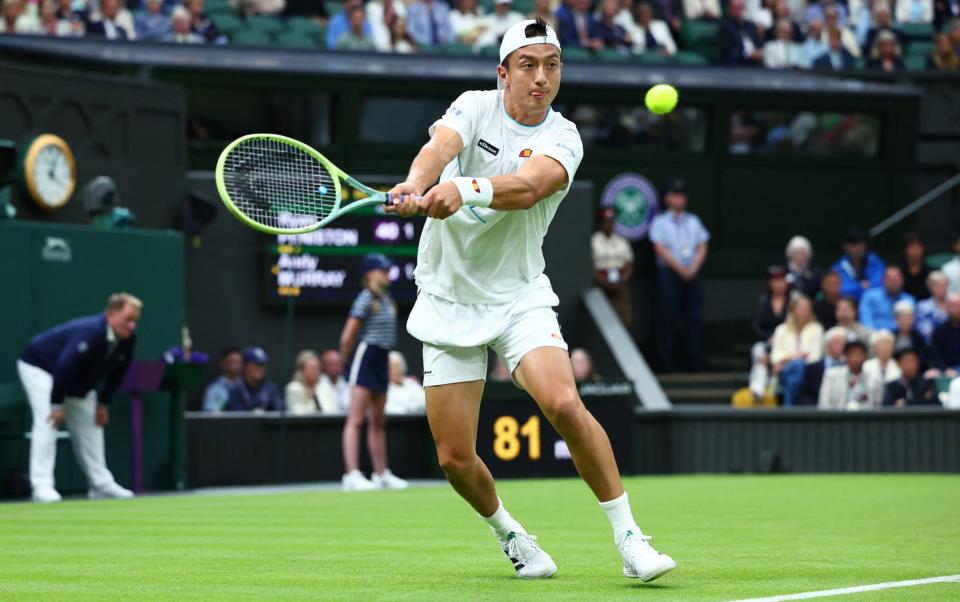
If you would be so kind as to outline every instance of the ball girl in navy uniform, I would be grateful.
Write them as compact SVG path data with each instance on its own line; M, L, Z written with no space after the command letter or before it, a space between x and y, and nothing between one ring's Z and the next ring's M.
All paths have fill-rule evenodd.
M387 291L390 285L389 270L392 265L389 259L381 254L369 254L362 259L363 282L364 288L355 299L340 338L342 356L350 359L347 371L351 390L351 402L343 433L343 452L345 468L342 484L344 490L362 490L380 488L401 489L407 487L408 483L392 474L387 465L385 402L388 385L388 353L395 347L397 328L397 307ZM360 429L367 423L367 442L374 471L369 480L359 471L359 449Z

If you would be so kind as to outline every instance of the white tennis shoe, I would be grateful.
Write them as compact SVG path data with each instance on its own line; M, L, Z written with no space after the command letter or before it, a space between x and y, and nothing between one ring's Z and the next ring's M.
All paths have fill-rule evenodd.
M517 577L523 579L549 578L557 572L557 566L549 555L536 544L536 536L521 533L511 532L502 544L503 551L515 568Z
M33 489L31 496L32 501L36 503L53 503L62 501L61 495L52 487L41 487Z
M342 490L347 491L361 491L372 490L378 488L374 483L369 480L358 470L354 470L343 475L342 480Z
M374 473L371 476L371 482L376 488L389 489L405 489L409 487L409 482L394 475L388 468L382 474Z
M88 492L88 499L129 499L134 497L134 493L130 490L125 488L114 482L103 487L97 488L91 488Z
M648 542L650 538L638 530L628 530L617 546L623 560L623 572L626 577L637 578L644 582L649 582L667 573L676 567L675 561L667 555L656 551Z

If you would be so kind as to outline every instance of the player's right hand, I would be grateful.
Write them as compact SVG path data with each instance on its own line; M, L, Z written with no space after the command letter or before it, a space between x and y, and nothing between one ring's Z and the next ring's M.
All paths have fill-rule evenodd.
M53 408L51 412L49 419L55 429L59 428L63 424L65 417L65 413L63 408Z
M422 195L422 191L417 189L415 185L409 182L402 182L391 189L389 193L392 202L384 206L387 213L394 213L404 217L410 217L418 214L420 210L419 202Z

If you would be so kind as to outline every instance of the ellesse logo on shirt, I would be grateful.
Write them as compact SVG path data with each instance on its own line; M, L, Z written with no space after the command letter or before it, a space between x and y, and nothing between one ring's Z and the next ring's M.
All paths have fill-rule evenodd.
M482 139L480 139L477 144L477 146L495 156L499 153L499 149L488 142Z

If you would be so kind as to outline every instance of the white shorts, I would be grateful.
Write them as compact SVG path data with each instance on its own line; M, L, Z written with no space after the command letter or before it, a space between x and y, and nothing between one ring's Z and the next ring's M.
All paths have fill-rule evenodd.
M458 304L421 291L408 320L407 327L409 333L423 342L424 386L433 386L486 379L489 347L504 361L512 375L525 354L538 347L555 347L567 350L553 306L560 302L549 284L533 288L511 303L490 305L478 304Z

